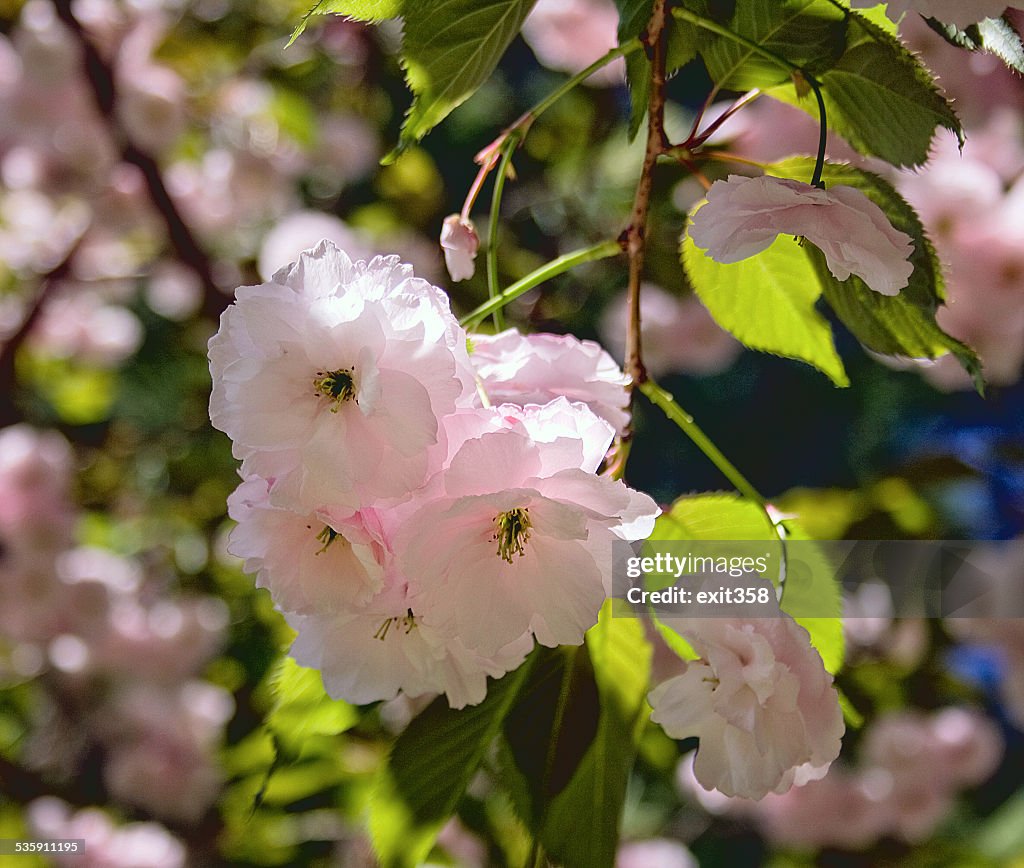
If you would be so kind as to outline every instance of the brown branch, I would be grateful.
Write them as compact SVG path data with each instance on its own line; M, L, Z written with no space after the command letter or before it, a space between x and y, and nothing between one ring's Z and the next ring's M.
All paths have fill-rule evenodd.
M58 265L42 276L35 296L29 303L19 326L4 342L0 349L0 428L16 423L22 419L15 402L15 391L17 383L16 358L18 351L30 334L54 292L70 271L71 262L79 245L75 242Z
M116 111L117 90L113 68L103 57L75 15L72 6L72 0L53 0L57 15L79 43L83 54L83 68L92 90L94 101L126 163L136 166L143 175L150 200L164 222L170 243L179 259L197 275L202 285L204 295L202 309L204 315L216 320L231 300L218 288L213 276L211 260L200 245L175 204L163 180L157 161L133 141L118 119Z
M648 107L648 122L646 150L632 210L631 222L622 235L629 263L629 278L627 292L627 305L629 315L625 357L626 372L632 378L632 389L638 386L648 378L643 362L640 329L640 288L644 264L649 206L653 182L653 173L658 157L668 149L669 144L664 127L666 62L666 0L654 0L652 16L641 38L651 63L651 84ZM626 432L625 439L629 438L631 432Z

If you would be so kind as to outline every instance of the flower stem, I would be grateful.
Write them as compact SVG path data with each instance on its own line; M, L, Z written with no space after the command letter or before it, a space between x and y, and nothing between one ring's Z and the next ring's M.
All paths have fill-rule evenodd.
M781 605L786 585L786 577L788 569L788 555L785 543L785 529L770 513L766 499L726 457L696 423L692 416L678 404L670 393L649 378L639 385L640 391L672 421L673 421L734 486L740 494L760 508L781 545L781 557L779 583L777 598Z
M521 139L522 135L519 131L513 131L506 139L501 148L501 158L494 184L488 234L488 243L486 255L488 286L488 295L493 300L500 295L498 263L498 237L501 205L504 187L510 168L512 154ZM495 331L502 331L505 327L503 312L501 308L496 308L493 313Z
M526 292L554 277L584 263L611 257L622 253L620 241L604 241L604 242L563 255L547 263L511 285L498 295L484 303L462 318L461 324L468 329L472 329L489 316Z
M723 474L743 496L765 509L767 501L757 490L725 456L696 423L692 416L683 409L674 399L672 395L650 379L639 385L640 391L686 434L704 454Z
M745 47L752 53L756 54L776 64L790 72L800 70L799 66L772 52L751 40L710 19L706 18L683 7L676 7L672 9L672 13L676 18L708 31Z
M819 83L811 76L805 74L805 79L814 92L819 107L819 139L818 150L811 185L823 189L822 174L824 166L827 143L827 117L825 104Z
M563 96L592 75L618 58L627 56L641 49L643 44L639 38L633 38L612 49L596 61L564 82L562 85L525 113L524 117L529 117L531 122Z
M825 105L819 82L798 65L714 21L684 8L677 7L672 10L672 14L679 19L741 45L751 52L771 62L788 71L793 78L796 86L801 81L805 82L814 93L818 104L820 129L817 159L811 182L812 186L823 188L821 178L824 165L827 140L827 121Z

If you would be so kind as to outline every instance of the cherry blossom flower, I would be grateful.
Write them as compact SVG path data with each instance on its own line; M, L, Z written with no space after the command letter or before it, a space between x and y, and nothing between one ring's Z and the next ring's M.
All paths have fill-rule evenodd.
M313 248L323 240L328 240L352 259L372 259L373 253L367 243L352 229L339 218L323 212L304 210L291 213L277 222L264 237L260 248L257 267L262 280L270 281L278 270L295 262L301 253Z
M270 502L270 483L259 477L250 477L241 483L228 500L229 514L238 524L231 534L229 552L245 559L245 571L256 574L256 586L268 588L278 606L292 612L333 612L344 606L365 602L383 587L385 540L380 516L372 508L336 518L325 512L304 515L272 506Z
M775 617L746 620L721 618L681 619L671 625L688 639L701 658L687 663L684 673L664 682L651 692L652 718L674 738L698 737L700 741L693 770L703 788L756 799L772 792L783 793L793 785L799 768L802 776L820 777L839 753L844 724L830 676L825 670L804 629L782 612Z
M579 72L601 57L618 44L617 34L619 19L616 7L611 0L538 0L523 25L522 34L542 64L550 68L571 73ZM587 78L588 85L607 86L621 83L624 75L624 63L620 58Z
M473 223L467 219L463 219L456 213L445 218L440 237L440 244L444 253L445 263L452 280L457 282L471 278L475 271L475 260L479 245L479 240Z
M627 842L620 845L616 855L615 868L650 868L654 866L661 868L698 868L699 863L690 851L681 842L665 838L651 839Z
M514 328L495 335L478 334L471 336L472 351L470 358L488 397L493 403L544 404L560 396L585 404L596 414L621 431L629 422L627 386L629 380L607 352L594 342L578 339L571 335L536 334L522 335Z
M248 458L249 472L278 477L283 465L294 464L288 479L277 479L273 493L307 513L327 504L354 509L387 498L403 498L426 479L429 450L438 444L440 418L454 411L461 400L475 396L463 333L449 311L446 297L390 257L355 263L327 241L263 285L238 290L236 302L222 315L220 331L210 340L211 371L214 384L210 405L212 424L233 438L236 457Z
M735 263L766 250L780 234L802 236L822 250L831 273L839 280L846 280L852 273L862 278L869 288L884 295L895 295L906 286L913 271L913 265L907 260L914 250L911 237L893 227L881 209L856 188L839 185L823 190L795 180L764 176L753 178L733 175L726 181L715 181L707 195L708 203L695 214L689 230L692 239L710 258L722 263Z
M530 424L517 424L467 439L434 482L437 488L399 530L395 549L404 573L410 578L412 607L428 625L454 633L470 648L487 656L529 631L544 645L579 644L610 589L613 539L638 540L650 534L659 509L649 497L581 468L580 426L560 425L554 415L547 416L548 432L530 431ZM590 414L584 405L571 405L577 415ZM605 428L604 448L611 441L611 428Z
M66 868L84 868L101 865L105 868L183 868L187 863L187 852L185 846L161 825L154 822L136 822L117 827L104 812L97 808L85 808L72 813L70 806L55 797L45 796L34 801L27 806L26 817L29 827L40 838L80 840L84 842L85 853L53 854L53 864Z
M486 656L469 650L458 637L430 627L418 613L423 609L411 601L405 586L397 583L357 610L348 610L332 615L286 615L288 622L298 633L289 653L301 665L318 669L322 675L325 688L332 697L358 704L394 699L400 692L409 696L445 693L453 709L481 702L486 694L486 677L498 677L519 666L533 647L533 638L524 632Z
M925 17L933 17L944 23L953 24L962 28L987 18L1000 16L1007 6L1006 0L889 0L886 4L886 13L894 21L898 21L904 14L915 13ZM851 0L851 5L856 8L876 5L874 0Z

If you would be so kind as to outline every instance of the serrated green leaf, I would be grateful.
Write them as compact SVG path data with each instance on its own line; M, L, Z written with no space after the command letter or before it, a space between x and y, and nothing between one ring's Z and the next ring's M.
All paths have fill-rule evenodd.
M1024 73L1024 44L1020 35L1006 17L985 19L962 30L954 25L945 24L933 18L926 19L929 26L951 44L972 52L980 51L992 54L1002 60L1007 67L1019 73Z
M716 322L750 348L806 362L821 370L838 386L850 385L843 364L836 351L830 325L814 308L821 293L821 281L797 241L793 237L781 236L766 251L737 263L723 264L714 261L695 245L687 231L683 237L681 253L684 267L691 285Z
M897 166L919 166L927 159L932 138L939 127L949 129L962 138L962 127L951 106L938 90L931 75L913 54L896 38L863 16L850 12L845 51L833 66L818 76L827 110L828 125L862 153L879 157ZM799 96L790 84L773 87L769 92L774 97L803 109L817 119L817 102L809 95Z
M621 815L630 774L635 758L637 741L645 715L645 698L648 687L652 650L639 619L615 615L612 607L621 601L608 600L602 609L598 624L587 633L586 642L600 699L600 713L596 735L569 785L556 796L545 813L541 839L548 854L567 868L611 868L615 862Z
M935 314L943 299L943 282L941 265L918 217L912 208L888 182L873 174L847 165L825 164L823 178L827 185L843 184L857 188L882 208L894 227L908 234L914 241L915 249L910 259L914 266L909 284L896 296L884 296L872 291L855 275L841 283L831 275L822 255L811 244L805 248L822 284L824 297L840 319L864 346L878 353L914 358L937 358L951 351L971 376L979 392L983 392L984 384L980 363L973 350L945 333L936 321ZM803 178L814 162L806 158L795 158L772 165L770 172L784 177Z
M291 36L286 47L291 45L305 30L312 16L319 15L334 14L365 22L378 22L385 19L397 17L402 14L403 0L319 0L303 17Z
M415 99L406 116L398 146L384 159L385 163L393 162L407 146L419 140L455 108L471 96L489 77L512 40L518 33L535 0L418 0L405 10L405 26L402 55L407 81Z
M412 721L396 742L388 758L379 771L370 810L370 829L375 850L382 866L416 866L426 859L440 830L454 811L527 678L537 657L534 652L521 667L496 681L489 681L487 697L480 704L457 711L450 708L445 697L440 697Z
M758 0L738 0L734 14L725 25L728 29L765 50L813 74L823 71L836 62L846 47L847 11L826 0L780 0L771 4ZM712 36L703 43L701 52L713 81L721 88L741 91L758 87L765 88L790 80L791 71L736 41L720 36Z

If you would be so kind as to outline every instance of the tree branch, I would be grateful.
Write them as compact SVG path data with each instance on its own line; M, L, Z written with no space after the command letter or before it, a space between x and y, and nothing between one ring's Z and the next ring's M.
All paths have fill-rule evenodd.
M117 89L113 69L102 56L74 13L71 0L53 0L57 15L79 43L83 53L83 70L90 84L96 106L107 125L124 161L137 167L143 175L150 200L164 222L169 240L178 258L198 276L203 288L202 314L216 320L230 302L230 298L220 291L213 277L211 260L199 244L174 202L163 180L157 161L131 139L116 115Z
M0 346L0 428L17 423L22 418L16 406L14 394L17 383L16 360L17 352L27 339L57 287L70 271L71 262L78 247L77 241L69 250L61 262L42 277L35 296L29 303L19 326Z
M649 97L647 139L644 159L635 195L630 224L623 233L623 243L629 260L629 278L627 290L628 324L625 358L625 367L632 380L631 392L645 381L647 376L643 362L640 329L640 290L645 254L647 225L654 170L658 156L665 152L669 146L664 127L666 60L666 0L654 0L652 16L642 37L642 41L650 59L652 83ZM623 436L627 441L631 435L631 429Z

